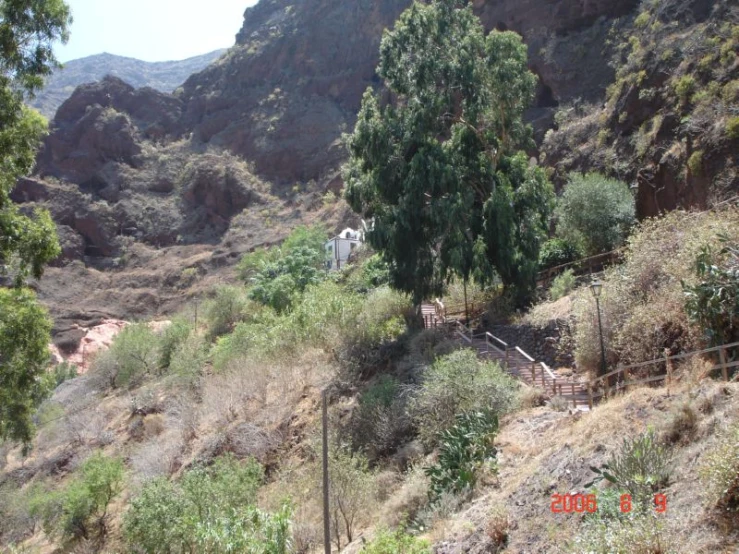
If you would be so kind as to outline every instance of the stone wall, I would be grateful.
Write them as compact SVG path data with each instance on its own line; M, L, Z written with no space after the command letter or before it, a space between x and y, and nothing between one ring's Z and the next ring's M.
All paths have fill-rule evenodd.
M507 343L511 347L518 346L531 356L553 368L565 367L570 368L574 367L574 357L567 347L570 332L569 323L565 320L551 320L548 325L541 327L530 325L490 325L485 329Z

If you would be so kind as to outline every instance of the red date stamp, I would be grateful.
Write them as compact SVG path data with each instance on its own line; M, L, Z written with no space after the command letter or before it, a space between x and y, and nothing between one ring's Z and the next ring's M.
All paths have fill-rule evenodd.
M569 494L562 495L558 494L553 494L550 508L552 513L596 513L598 508L597 499L597 495L593 494L577 494L573 495ZM666 513L667 509L667 497L663 494L655 494L654 499L655 511L658 513ZM632 511L632 497L628 494L623 494L620 498L620 503L619 508L622 513L628 513Z

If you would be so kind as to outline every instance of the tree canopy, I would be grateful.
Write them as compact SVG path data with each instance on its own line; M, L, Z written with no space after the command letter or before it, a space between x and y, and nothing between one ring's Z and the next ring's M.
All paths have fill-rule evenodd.
M622 245L636 220L635 211L635 199L626 183L597 173L582 174L574 173L569 176L569 180L557 202L555 213L557 221L557 234L573 244L577 245L589 256L609 251Z
M445 283L455 275L487 284L497 277L517 291L522 301L534 284L539 247L545 235L553 194L543 170L530 163L523 149L533 146L530 129L523 121L523 113L533 99L537 79L527 68L526 47L516 33L494 31L486 36L470 5L460 0L435 0L427 4L415 2L383 36L377 72L387 89L379 94L370 89L365 92L354 133L348 139L350 159L344 169L346 197L352 208L374 222L366 238L390 266L393 287L413 294L415 302L442 292Z
M53 43L58 40L66 41L71 20L68 6L61 0L0 0L0 278L7 278L13 285L0 290L0 437L29 441L32 433L31 415L35 403L39 400L41 377L47 363L50 325L46 312L37 304L35 296L24 284L29 275L39 279L46 263L58 256L60 251L54 225L47 211L37 210L33 218L23 215L10 200L10 193L18 179L32 170L38 145L48 125L40 114L24 106L24 101L43 85L43 78L58 66L52 50Z

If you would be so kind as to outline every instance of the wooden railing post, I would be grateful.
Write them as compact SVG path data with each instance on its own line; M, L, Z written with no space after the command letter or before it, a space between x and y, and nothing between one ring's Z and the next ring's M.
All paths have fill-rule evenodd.
M509 366L509 348L506 347L505 352L505 363L506 367L510 369Z
M535 384L536 377L536 366L535 362L531 362L531 371L532 381L535 386L536 382ZM542 376L542 382L543 380L543 374Z
M729 381L729 376L727 364L726 352L724 347L719 348L719 355L721 366L723 379L727 382Z
M592 385L592 381L588 381L588 405L590 410L594 409L593 408L593 402Z

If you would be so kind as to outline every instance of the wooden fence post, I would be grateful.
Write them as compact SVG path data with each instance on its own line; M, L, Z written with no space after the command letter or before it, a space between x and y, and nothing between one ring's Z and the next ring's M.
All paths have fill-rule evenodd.
M723 379L727 382L729 381L729 377L727 363L725 348L721 347L719 350L719 355L721 366Z
M592 385L592 381L590 381L589 380L587 390L588 388L588 405L590 410L594 409L593 408L593 402Z
M535 386L536 374L536 364L535 362L531 362L531 371L532 381L534 384ZM542 383L544 383L543 374L542 376Z
M328 445L328 428L327 405L327 392L325 388L322 392L322 461L323 493L323 513L324 535L324 550L325 554L331 554L330 531L329 491Z
M666 381L668 392L668 396L670 391L670 387L672 383L673 371L673 367L672 362L669 355L669 350L665 348L664 352L666 367Z

